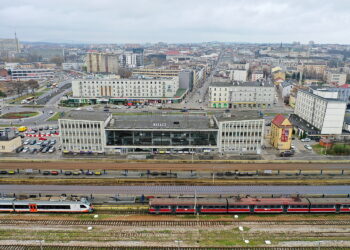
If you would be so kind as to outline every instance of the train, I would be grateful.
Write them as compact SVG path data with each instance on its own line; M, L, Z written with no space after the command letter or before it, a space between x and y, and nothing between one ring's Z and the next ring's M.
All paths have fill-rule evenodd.
M89 213L93 211L93 207L91 203L87 199L83 198L77 199L69 199L66 197L42 197L33 199L27 200L28 199L7 198L0 198L0 212L4 212L33 213Z
M234 198L154 198L149 200L149 213L153 214L231 214L246 213L255 214L270 213L274 214L289 213L350 213L350 198L302 198L298 197L284 198L260 198L246 197L244 198L236 197Z

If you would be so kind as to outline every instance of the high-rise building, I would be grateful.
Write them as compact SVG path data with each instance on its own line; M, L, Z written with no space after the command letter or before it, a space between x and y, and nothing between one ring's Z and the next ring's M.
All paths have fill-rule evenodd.
M119 56L114 54L112 54L91 52L87 54L86 60L87 68L87 72L92 73L114 73L114 74L118 73L119 67Z
M120 57L120 59L122 66L132 68L139 67L144 65L144 49L142 48L130 48L132 49L127 49Z

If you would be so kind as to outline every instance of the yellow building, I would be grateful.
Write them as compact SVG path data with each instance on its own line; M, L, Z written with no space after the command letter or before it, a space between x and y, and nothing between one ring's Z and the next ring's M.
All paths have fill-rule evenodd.
M286 77L286 73L282 71L275 71L277 72L273 72L273 76L274 84L277 85L278 85L285 81Z
M271 127L271 133L270 142L272 146L279 150L288 150L291 148L292 136L292 129L293 129L292 125L288 119L283 116L283 115L279 114L272 120Z

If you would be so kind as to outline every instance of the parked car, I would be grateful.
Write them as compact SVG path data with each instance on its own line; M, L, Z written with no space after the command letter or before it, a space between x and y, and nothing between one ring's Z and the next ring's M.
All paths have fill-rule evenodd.
M50 175L50 171L43 171L42 174L45 175Z
M24 148L25 147L21 146L16 149L16 153L20 153Z
M30 139L28 139L24 141L23 144L24 145L28 145L30 143Z
M65 171L64 174L65 175L67 176L72 175L72 172L70 171Z
M73 171L73 175L77 176L81 174L80 173L79 171L75 171L74 173Z
M7 174L14 175L16 172L12 170L11 170L7 172L9 173Z
M282 157L289 157L294 155L294 152L292 151L283 151L285 152L281 152L280 155Z
M39 141L35 144L38 145L42 145L42 141Z
M0 173L1 174L7 174L9 173L5 170L1 170Z
M50 153L56 152L54 151L56 150L55 147L49 147L51 148L47 151Z
M50 142L50 145L55 145L56 143L56 139L52 139Z
M308 145L303 146L308 150L312 150L312 147L311 146L307 144Z
M31 141L30 144L31 145L35 145L36 144L36 140L35 139Z
M304 138L300 140L303 142L310 142L312 140L309 138Z
M29 151L29 147L23 147L25 148L21 151L24 153L27 153Z
M95 174L91 171L86 171L85 174L88 175L92 175Z
M58 175L60 173L57 171L51 171L51 175Z
M97 175L101 175L103 174L99 171L97 171L93 174Z

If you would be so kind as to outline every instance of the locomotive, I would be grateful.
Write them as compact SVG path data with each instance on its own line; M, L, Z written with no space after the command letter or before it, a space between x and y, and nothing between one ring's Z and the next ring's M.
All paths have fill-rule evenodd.
M0 212L23 212L36 213L40 212L47 213L89 213L93 211L93 208L91 204L88 200L84 198L76 199L69 199L66 197L42 197L29 200L24 200L13 198L0 198Z
M149 203L149 213L154 214L193 214L197 213L204 214L256 213L321 213L350 213L350 198L301 198L297 197L293 198L257 198L247 197L243 198L237 197L235 198L157 198L151 199Z

